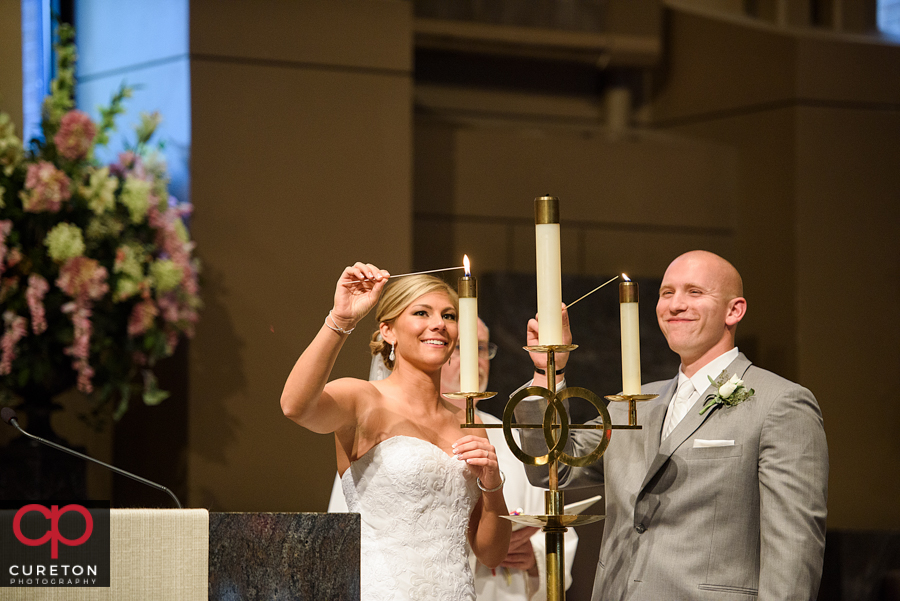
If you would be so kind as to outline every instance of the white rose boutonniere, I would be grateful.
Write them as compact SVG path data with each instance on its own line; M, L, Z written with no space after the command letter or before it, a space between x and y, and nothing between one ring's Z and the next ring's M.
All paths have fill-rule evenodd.
M708 410L716 405L721 405L734 406L748 399L754 395L755 390L746 388L742 380L735 373L729 378L724 370L715 381L709 377L710 383L717 388L716 394L707 397L707 402L700 413L702 415Z

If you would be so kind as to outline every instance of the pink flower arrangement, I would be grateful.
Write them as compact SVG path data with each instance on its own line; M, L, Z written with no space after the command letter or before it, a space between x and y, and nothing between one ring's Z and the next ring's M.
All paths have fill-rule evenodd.
M0 375L5 375L10 374L13 360L16 358L16 346L20 339L24 337L27 333L27 320L23 317L16 315L10 311L6 311L3 315L5 330L3 335L0 339L0 349L2 349L2 356L0 356Z
M95 373L89 362L92 327L90 319L92 312L92 301L99 299L108 292L107 271L98 261L82 256L78 256L70 259L63 265L56 283L59 288L75 300L62 306L62 312L71 315L73 327L73 344L65 348L64 352L74 358L72 366L78 374L77 386L80 391L90 394L93 390L92 378Z
M59 130L54 137L54 142L60 154L68 160L73 161L84 159L93 148L93 144L97 131L96 127L87 114L78 110L71 110L62 117Z
M59 212L62 203L70 198L70 181L65 172L56 168L52 163L45 161L40 161L28 166L24 190L20 192L20 196L24 210L28 212Z
M147 299L135 305L132 310L128 324L128 333L132 336L137 336L145 333L153 326L155 319L160 312L153 300Z
M16 247L10 249L6 257L6 265L11 268L16 266L23 258L23 255L20 249Z
M73 357L72 367L78 373L77 388L81 391L88 394L93 392L92 378L95 372L89 363L90 345L92 326L90 319L92 313L89 303L70 302L62 305L62 312L70 315L73 326L73 344L64 349L64 353Z
M198 281L199 266L185 221L192 207L169 196L164 162L154 156L147 145L161 119L158 114L142 116L135 145L121 152L116 163L103 166L94 160L96 145L105 144L130 90L122 87L108 108L101 108L99 125L72 104L73 61L58 66L59 75L44 106L44 137L25 150L6 115L0 113L0 158L0 298L4 312L0 342L0 397L20 396L36 390L49 397L74 386L94 400L93 419L101 420L112 406L114 419L122 415L134 395L153 405L168 395L157 388L153 370L158 360L171 355L181 338L193 336L201 305ZM57 55L75 57L71 31L60 35L66 45Z
M6 243L6 239L12 229L13 223L9 220L0 220L0 276L2 276L5 269L5 261L8 250Z
M68 296L83 304L89 301L98 299L108 292L109 287L106 281L108 273L106 269L100 265L98 261L83 256L79 256L68 260L61 268L56 283Z
M41 276L37 274L31 274L28 279L28 287L26 291L26 298L31 316L33 333L37 335L42 334L47 328L45 308L43 304L43 299L50 287L47 281Z

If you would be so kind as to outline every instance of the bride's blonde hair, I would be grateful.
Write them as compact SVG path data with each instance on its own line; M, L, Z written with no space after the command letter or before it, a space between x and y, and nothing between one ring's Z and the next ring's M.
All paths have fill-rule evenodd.
M448 284L439 278L429 275L406 276L388 285L383 293L376 310L376 318L380 324L384 323L390 324L411 304L419 297L435 292L441 292L447 294L454 308L458 311L458 293ZM392 370L394 366L394 361L390 360L391 345L380 339L380 327L372 335L372 340L369 344L373 356L380 354L384 363L388 369Z

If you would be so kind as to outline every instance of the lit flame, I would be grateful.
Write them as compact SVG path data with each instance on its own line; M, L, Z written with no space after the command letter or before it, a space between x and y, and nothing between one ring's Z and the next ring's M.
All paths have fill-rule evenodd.
M464 255L464 265L465 277L471 277L470 263L467 255Z
M623 279L628 282L631 282L631 280L627 275L623 273L622 276Z

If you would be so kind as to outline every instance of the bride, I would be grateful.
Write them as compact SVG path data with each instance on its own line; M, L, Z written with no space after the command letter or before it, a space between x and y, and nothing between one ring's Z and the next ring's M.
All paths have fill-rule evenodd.
M315 338L296 362L286 382L280 402L285 416L316 433L334 432L338 443L338 467L350 511L361 513L361 600L417 600L474 601L475 597L466 546L466 539L481 563L494 568L507 556L511 527L502 491L503 479L494 450L483 429L461 437L464 412L439 396L441 371L457 343L457 293L443 281L431 276L408 276L385 288L390 274L370 264L357 263L345 269L337 283L333 307ZM383 342L372 342L373 354L382 353L392 374L386 379L372 382L350 378L328 381L334 362L347 336L382 296L376 313Z

